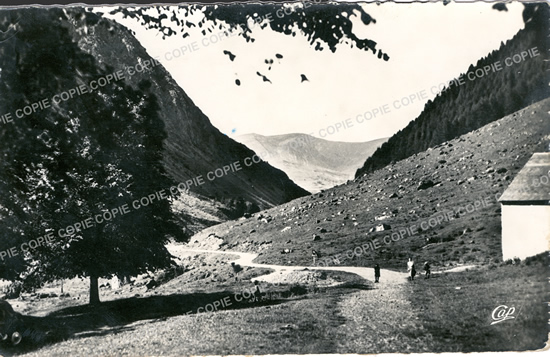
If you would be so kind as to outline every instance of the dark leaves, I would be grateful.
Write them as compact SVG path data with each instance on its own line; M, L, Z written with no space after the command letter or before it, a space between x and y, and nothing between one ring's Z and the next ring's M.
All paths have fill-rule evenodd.
M230 51L226 50L225 50L222 52L230 57L229 58L231 61L235 61L234 60L236 57L236 55L232 54Z
M259 72L256 72L257 75L261 77L262 77L263 81L266 82L272 83L267 77Z
M290 7L284 4L241 4L237 3L224 5L183 5L177 8L185 17L199 11L205 16L196 23L186 19L185 26L181 26L182 20L177 19L183 15L172 12L171 23L175 30L160 21L166 17L162 16L154 17L145 13L149 8L145 7L133 8L122 8L114 9L111 13L119 12L126 16L140 20L144 26L161 30L168 27L170 31L162 31L168 36L176 34L176 30L185 37L187 36L187 29L196 25L204 29L204 33L209 30L222 30L231 31L240 30L238 34L248 42L255 42L251 31L257 26L263 28L268 25L273 31L294 36L298 33L307 38L310 44L315 46L315 50L322 51L325 44L332 52L336 51L337 46L346 43L351 47L355 47L361 50L377 53L376 42L370 39L360 39L352 31L352 25L349 14L358 13L362 22L366 25L377 22L358 4L352 3L324 4L310 4L306 7L302 6ZM160 12L169 12L173 7L158 6ZM387 55L382 54L380 58L389 59ZM255 21L262 23L252 25Z

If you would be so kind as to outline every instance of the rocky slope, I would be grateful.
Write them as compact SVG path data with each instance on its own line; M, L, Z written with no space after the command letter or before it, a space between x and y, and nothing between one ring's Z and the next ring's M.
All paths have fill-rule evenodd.
M128 29L117 23L93 13L83 13L79 8L66 11L68 19L67 27L80 47L114 72L120 70L124 72L127 81L136 86L142 80L149 80L159 103L161 116L164 121L168 136L165 142L164 164L169 175L178 183L193 179L200 175L204 178L205 183L201 185L191 185L190 191L184 194L179 205L180 210L193 218L188 224L196 223L200 226L209 225L231 217L238 217L244 210L256 207L263 209L277 205L308 193L292 182L285 173L262 161L247 168L243 164L244 159L253 157L254 152L224 135L211 124L209 120L180 87L160 63L153 61L144 48ZM244 166L242 170L228 172L221 177L215 177L212 181L207 179L208 173L238 161ZM185 202L197 202L193 207Z
M256 261L276 264L301 265L312 264L312 250L316 250L325 265L373 266L375 260L384 268L392 267L404 269L408 256L419 262L430 260L434 268L465 263L487 263L501 259L501 226L500 205L494 197L503 192L533 153L546 151L550 144L550 97L495 122L369 174L363 175L348 183L262 212L249 219L228 222L205 230L191 239L200 241L212 233L223 239L222 249L241 251L254 251L260 254ZM378 239L378 245L374 246L374 239ZM443 216L450 211L450 217Z
M384 138L362 143L336 142L318 138L305 134L288 134L272 136L265 136L257 134L247 134L236 137L237 140L253 150L264 160L273 166L282 170L298 185L313 193L341 184L353 178L356 171L364 162L387 138Z

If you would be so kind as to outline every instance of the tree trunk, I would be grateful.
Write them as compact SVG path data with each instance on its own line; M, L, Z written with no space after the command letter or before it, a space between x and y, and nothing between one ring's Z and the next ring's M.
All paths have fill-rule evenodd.
M90 294L89 301L90 305L99 304L100 302L99 298L98 277L96 276L90 276Z

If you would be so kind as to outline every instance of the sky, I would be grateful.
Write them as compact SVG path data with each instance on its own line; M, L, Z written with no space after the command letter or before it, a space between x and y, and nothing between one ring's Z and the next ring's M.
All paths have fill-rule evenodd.
M335 53L328 50L315 51L304 36L288 36L254 25L252 35L257 41L250 43L240 36L216 38L202 35L199 29L190 32L190 36L184 39L179 35L169 37L163 40L156 30L146 30L134 20L124 19L119 15L109 16L136 32L136 36L152 57L157 57L177 82L220 131L237 140L239 135L250 133L273 135L292 133L305 133L332 141L361 142L390 136L404 127L421 113L426 101L435 97L439 85L459 76L480 58L499 47L500 43L512 38L523 26L522 15L523 5L516 3L507 4L508 11L496 11L488 3L451 3L445 6L440 3L402 3L362 4L364 10L377 21L365 26L357 16L352 15L353 31L359 38L368 38L377 42L377 46L390 56L390 61L383 61L369 51L363 51L340 43ZM264 59L275 60L270 71ZM236 56L232 62L223 50L229 51ZM264 74L272 83L265 82L256 72ZM275 57L276 53L283 55L282 60ZM302 73L309 79L302 82ZM236 78L241 82L240 87L235 84Z

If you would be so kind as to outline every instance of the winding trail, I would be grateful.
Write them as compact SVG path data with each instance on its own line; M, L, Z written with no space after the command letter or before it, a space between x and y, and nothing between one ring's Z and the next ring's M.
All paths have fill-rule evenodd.
M259 255L254 253L245 253L232 251L228 251L186 248L180 245L169 244L167 247L170 253L177 257L181 257L185 253L200 253L221 254L236 255L240 257L232 262L241 266L271 269L275 271L255 278L251 280L265 281L269 281L275 276L283 274L284 275L294 271L301 271L305 269L312 270L335 271L341 271L355 274L367 280L372 280L374 273L372 268L346 266L330 267L300 266L289 266L253 263L253 260ZM385 283L394 284L400 284L406 281L407 274L393 271L385 269L381 269L381 278Z

